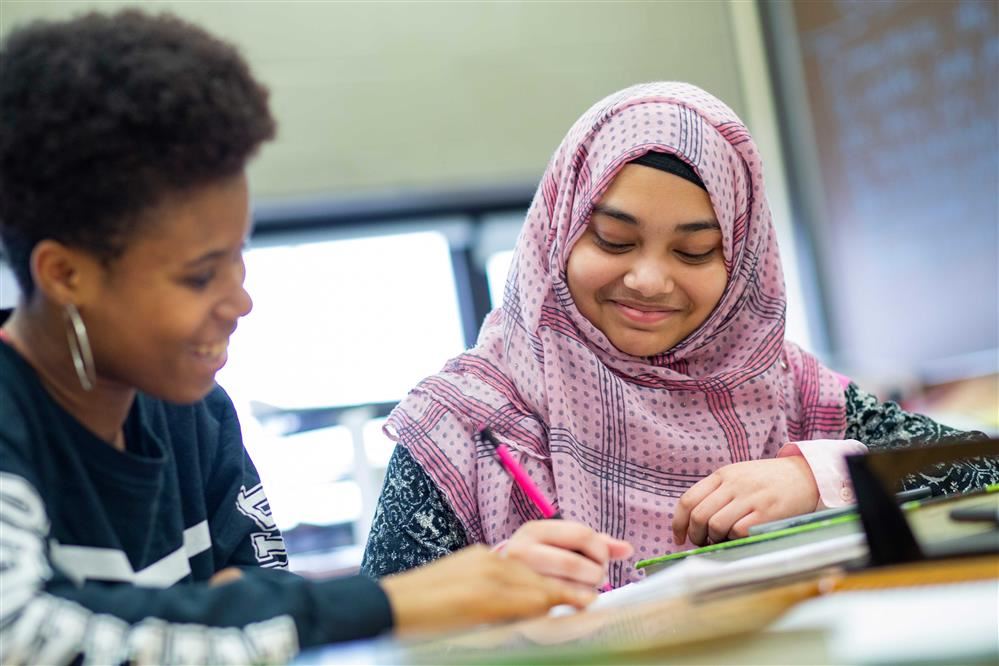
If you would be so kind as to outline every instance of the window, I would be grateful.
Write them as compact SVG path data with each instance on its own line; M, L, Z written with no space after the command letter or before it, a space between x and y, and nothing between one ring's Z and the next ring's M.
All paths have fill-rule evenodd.
M498 307L502 302L506 279L513 257L513 250L499 251L490 256L486 264L486 272L491 300L494 307Z
M12 308L16 305L19 294L19 289L13 272L7 264L0 257L0 309Z
M230 394L240 416L245 443L266 488L276 522L285 533L294 566L330 570L328 558L317 564L296 556L353 544L348 564L358 562L393 445L380 431L382 420L372 405L395 404L421 379L438 371L446 360L465 349L447 237L441 232L426 231L334 240L283 238L255 243L245 254L247 269L246 287L254 301L253 311L242 320L230 343L230 360L217 379Z
M439 370L444 361L464 349L447 239L440 233L424 232L297 244L278 244L248 249L246 286L254 301L254 310L243 320L230 345L231 360L219 375L219 383L246 399L284 409L299 409L398 400L420 379Z

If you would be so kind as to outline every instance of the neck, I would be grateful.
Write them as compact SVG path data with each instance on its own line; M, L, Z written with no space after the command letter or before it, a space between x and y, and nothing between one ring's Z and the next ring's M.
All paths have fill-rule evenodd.
M53 399L91 432L115 448L124 449L122 428L135 396L135 389L98 377L96 385L89 391L84 390L77 375L67 340L67 328L60 310L55 306L45 303L26 303L21 302L3 326L12 345L37 372L44 387Z

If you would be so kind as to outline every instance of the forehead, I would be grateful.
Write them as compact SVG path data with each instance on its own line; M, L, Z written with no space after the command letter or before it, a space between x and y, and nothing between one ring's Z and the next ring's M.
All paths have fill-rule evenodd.
M729 121L719 123L719 118L711 117L704 105L692 104L691 100L681 101L654 97L627 100L609 113L603 111L574 128L576 132L567 136L564 148L579 161L567 160L561 168L571 167L579 172L579 177L560 181L576 190L574 198L577 206L604 193L625 164L651 151L674 155L693 167L711 194L719 220L725 228L742 212L748 208L752 187L739 148L755 154L752 143L741 124L733 115Z
M142 215L139 230L126 247L123 256L148 257L154 256L163 260L186 261L195 255L210 249L221 249L235 243L241 244L250 230L248 191L245 176L240 176L169 194L161 201Z
M597 213L610 206L634 217L638 226L655 222L677 223L716 220L715 212L708 193L697 185L683 178L652 167L628 163L617 174L607 189L595 203Z

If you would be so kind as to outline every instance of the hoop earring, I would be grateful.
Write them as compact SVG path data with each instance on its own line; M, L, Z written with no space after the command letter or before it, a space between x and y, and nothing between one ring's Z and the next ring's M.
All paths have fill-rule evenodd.
M90 391L96 386L97 376L87 330L76 306L68 302L64 307L64 318L67 324L67 338L72 359L80 383L84 391Z

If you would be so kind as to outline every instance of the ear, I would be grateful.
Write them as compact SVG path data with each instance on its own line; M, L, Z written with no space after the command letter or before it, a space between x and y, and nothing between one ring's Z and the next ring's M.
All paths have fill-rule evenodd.
M100 262L87 252L70 247L51 239L46 239L39 242L32 251L30 262L31 273L37 292L58 305L73 303L79 306L86 305L96 293L101 270Z

